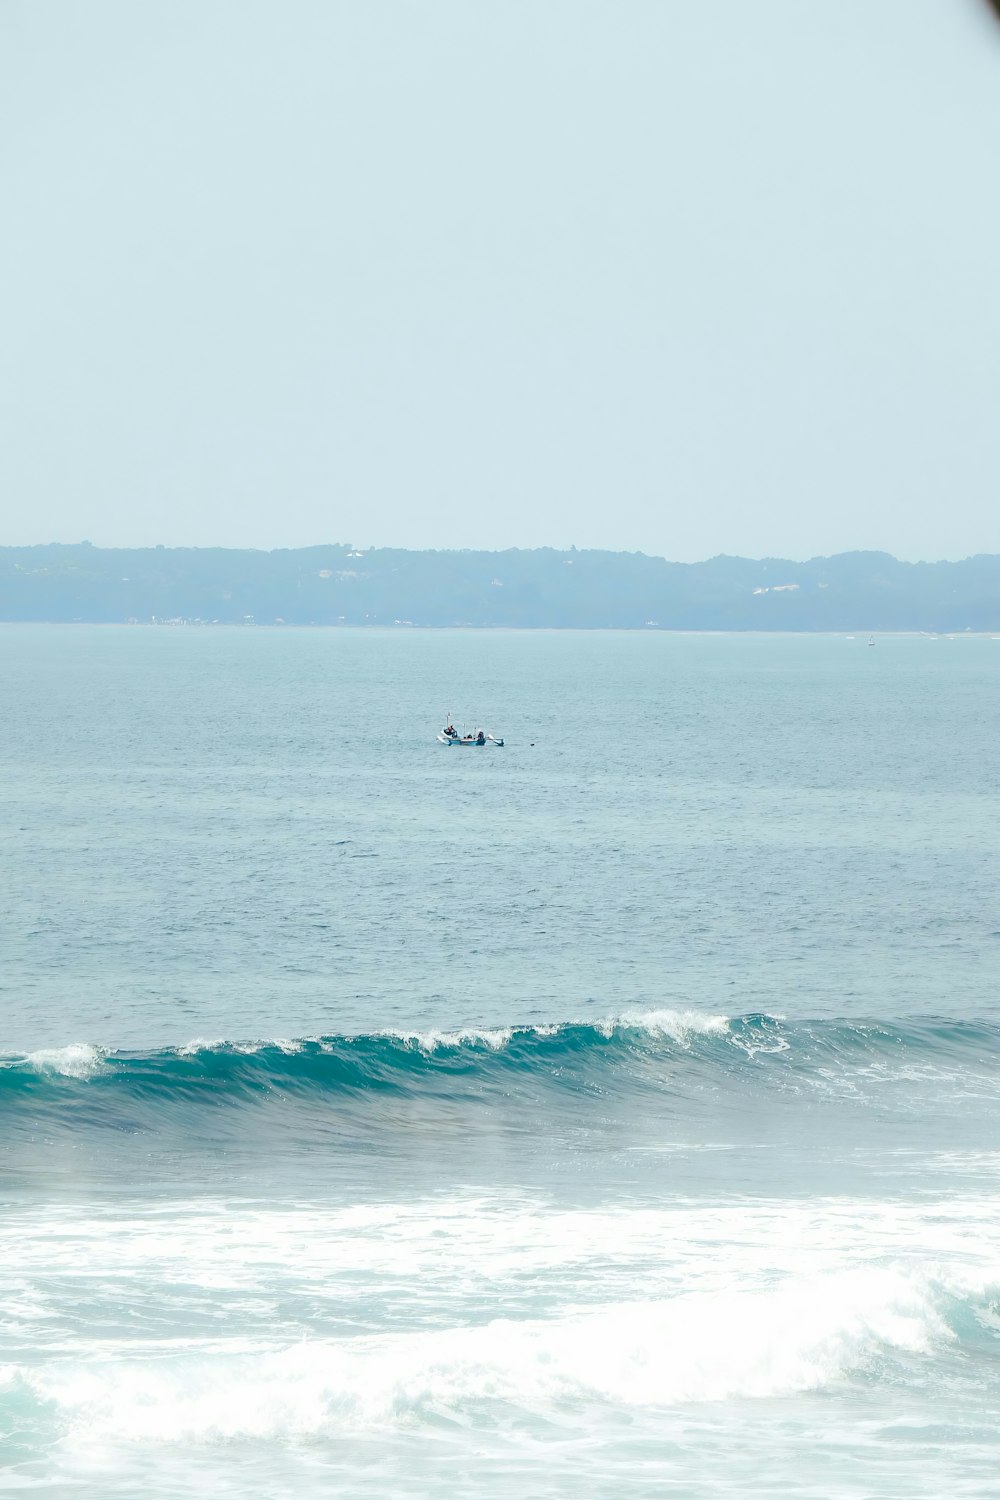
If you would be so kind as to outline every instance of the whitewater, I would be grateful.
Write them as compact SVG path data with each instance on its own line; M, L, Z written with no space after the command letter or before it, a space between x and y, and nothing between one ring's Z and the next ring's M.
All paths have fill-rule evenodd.
M996 1003L999 657L990 641L791 639L569 633L23 629L0 631L0 688L10 711L3 747L0 1077L0 1489L83 1496L470 1495L992 1497L1000 1460L1000 1006ZM461 700L480 716L484 693L504 750L459 764L433 742L438 717Z

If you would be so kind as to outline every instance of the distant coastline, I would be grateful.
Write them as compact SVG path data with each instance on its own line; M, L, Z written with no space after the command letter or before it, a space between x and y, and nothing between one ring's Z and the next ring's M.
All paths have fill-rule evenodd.
M689 565L636 553L542 549L497 552L360 549L344 544L267 552L208 548L106 549L80 543L0 548L0 622L48 624L330 626L416 628L668 630L693 632L987 634L1000 631L1000 554L981 554L958 562L904 563L885 553L853 552L801 562L721 556Z

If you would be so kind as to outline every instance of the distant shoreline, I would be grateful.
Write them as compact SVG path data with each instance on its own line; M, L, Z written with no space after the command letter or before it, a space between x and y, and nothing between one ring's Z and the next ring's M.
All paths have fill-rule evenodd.
M776 558L750 559L720 555L698 564L677 563L639 553L542 549L495 552L418 552L389 548L360 550L346 543L266 553L247 550L178 548L104 549L84 543L0 549L0 619L10 623L95 624L411 629L613 630L708 634L991 634L1000 630L1000 555L980 555L958 562L906 563L879 552L856 552L798 562Z

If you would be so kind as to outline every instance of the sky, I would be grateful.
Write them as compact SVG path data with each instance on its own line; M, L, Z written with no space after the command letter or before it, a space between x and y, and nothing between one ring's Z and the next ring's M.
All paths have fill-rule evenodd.
M96 545L511 547L603 547L695 560L720 553L797 558L867 547L925 560L1000 550L1000 26L984 0L214 0L2 0L0 25L0 544L89 540Z

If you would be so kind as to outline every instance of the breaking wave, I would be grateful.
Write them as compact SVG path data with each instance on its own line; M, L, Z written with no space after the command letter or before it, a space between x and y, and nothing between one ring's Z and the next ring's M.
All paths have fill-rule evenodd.
M561 1094L683 1093L688 1087L776 1087L848 1093L873 1080L928 1081L950 1075L992 1089L1000 1061L1000 1026L932 1019L897 1024L836 1020L790 1022L764 1013L733 1018L689 1011L654 1010L624 1013L596 1021L406 1032L386 1031L307 1038L235 1041L197 1039L183 1046L146 1051L105 1050L82 1042L0 1058L0 1108L57 1106L73 1094L88 1099L229 1103L310 1097L373 1098L397 1095L475 1101L557 1092Z
M42 1075L51 1074L77 1079L90 1078L102 1065L105 1054L102 1050L86 1043L76 1043L59 1048L43 1049L27 1054L23 1060L24 1065Z
M545 1319L511 1320L335 1340L313 1339L282 1348L188 1351L170 1358L124 1359L83 1364L60 1359L43 1370L8 1366L6 1382L56 1410L71 1442L212 1442L242 1439L286 1440L474 1415L481 1424L518 1408L535 1418L599 1404L632 1410L733 1399L765 1398L831 1388L876 1374L888 1359L919 1359L962 1342L961 1326L984 1302L984 1292L960 1300L924 1278L893 1269L871 1269L795 1279L776 1287L683 1296L660 1302L620 1303Z

